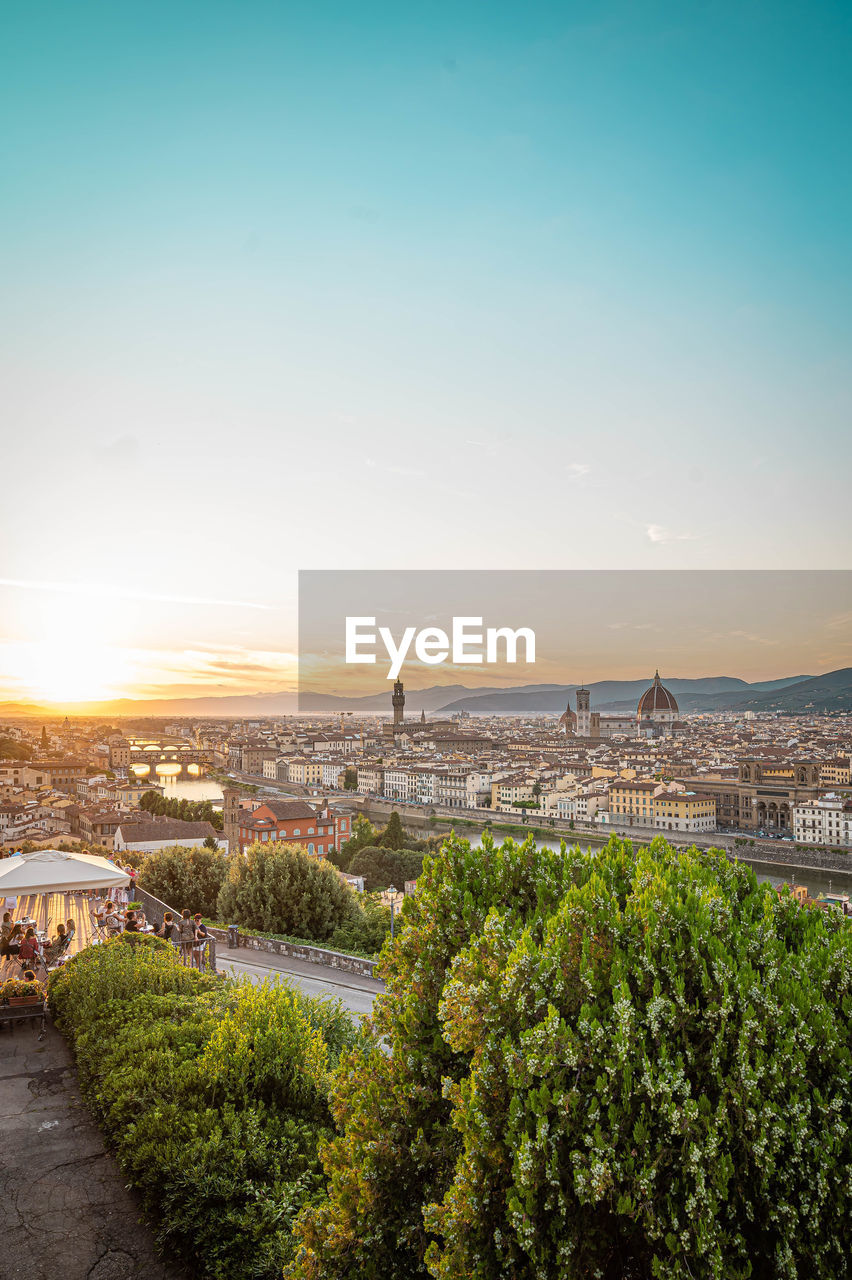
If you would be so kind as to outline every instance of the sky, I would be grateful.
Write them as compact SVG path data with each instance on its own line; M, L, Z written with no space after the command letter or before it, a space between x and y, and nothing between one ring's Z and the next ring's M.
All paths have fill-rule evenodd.
M852 666L852 571L694 571L690 570L566 571L310 571L299 575L299 693L366 695L389 694L397 675L409 690L451 684L475 687L592 683L603 680L651 680L657 667L664 679L731 675L750 682L819 674ZM486 642L488 629L526 630L509 649L504 635L495 637L491 655ZM358 621L350 625L351 654L347 656L347 617Z
M0 491L0 698L72 699L284 689L294 681L298 569L848 568L852 319L850 162L852 10L843 3L325 3L63 0L7 0L0 11L2 480Z

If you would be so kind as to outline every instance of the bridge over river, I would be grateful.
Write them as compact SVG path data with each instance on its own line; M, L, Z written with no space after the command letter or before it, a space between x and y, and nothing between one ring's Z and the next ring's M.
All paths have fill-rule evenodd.
M138 776L152 777L156 775L158 766L169 766L163 770L171 776L202 777L206 766L212 763L213 753L207 750L188 747L153 745L131 747L131 767ZM195 770L190 771L190 765L198 766ZM147 774L142 766L148 765Z

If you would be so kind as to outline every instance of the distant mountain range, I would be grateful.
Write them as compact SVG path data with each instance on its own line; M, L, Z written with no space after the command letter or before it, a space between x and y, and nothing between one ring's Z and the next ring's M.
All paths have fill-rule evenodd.
M740 708L756 708L764 697L786 698L785 691L812 682L812 677L801 675L770 681L750 683L735 677L707 677L692 679L664 678L663 683L676 698L680 712L689 713ZM575 709L577 684L542 687L535 691L524 687L481 694L475 692L438 708L438 714L450 716L463 711L471 715L491 716L500 715L561 714L569 703ZM634 714L640 697L650 684L648 679L627 681L601 681L588 684L591 708L604 714ZM852 692L852 669L847 674Z
M663 678L683 713L722 711L789 712L852 710L852 667L816 676L799 675L776 680L750 683L735 677ZM96 717L165 717L260 718L297 714L390 714L390 690L382 693L358 698L319 694L304 694L300 706L295 692L148 700L124 699L92 705L76 713ZM505 688L440 685L406 692L406 709L409 720L416 720L423 709L429 718L447 717L463 712L473 716L560 715L569 703L575 709L577 684L540 684ZM604 714L632 714L650 679L623 681L599 681L588 685L592 708ZM54 720L58 713L56 709L18 702L0 703L0 719L31 717Z

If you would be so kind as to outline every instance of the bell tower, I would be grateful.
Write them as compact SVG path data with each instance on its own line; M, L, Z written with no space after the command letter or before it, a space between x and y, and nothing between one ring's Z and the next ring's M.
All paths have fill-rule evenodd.
M591 737L590 691L584 687L580 687L576 691L577 710L576 723L576 732L578 737Z
M226 788L223 793L223 834L228 843L229 854L239 853L240 849L239 837L240 815L239 791L233 788Z
M392 697L393 713L393 722L394 732L396 732L402 727L404 720L404 707L405 699L403 682L398 680L394 684Z

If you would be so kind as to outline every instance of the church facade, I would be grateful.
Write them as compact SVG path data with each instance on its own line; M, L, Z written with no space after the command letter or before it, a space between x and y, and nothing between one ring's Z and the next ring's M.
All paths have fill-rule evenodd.
M590 708L590 691L583 686L576 690L576 712L568 704L558 723L561 730L569 737L595 740L616 736L638 736L644 738L662 738L671 736L683 729L676 700L669 690L662 686L658 670L651 685L642 695L635 715L604 715Z

